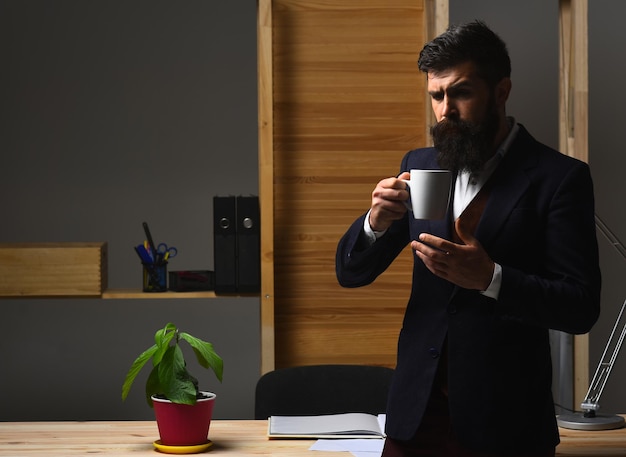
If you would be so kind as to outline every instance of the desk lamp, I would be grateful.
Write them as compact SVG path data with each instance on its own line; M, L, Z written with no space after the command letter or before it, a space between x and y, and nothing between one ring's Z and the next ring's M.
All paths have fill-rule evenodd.
M571 429L586 430L606 430L620 428L624 425L625 421L623 417L616 415L605 415L596 413L600 409L599 400L626 335L626 322L622 323L626 306L626 301L624 301L605 348L585 398L581 404L582 412L562 414L557 416L557 422L560 427ZM626 261L626 250L620 241L609 229L600 218L595 215L596 225L605 237L622 256ZM617 330L621 325L621 331L616 341ZM613 350L609 353L611 346Z

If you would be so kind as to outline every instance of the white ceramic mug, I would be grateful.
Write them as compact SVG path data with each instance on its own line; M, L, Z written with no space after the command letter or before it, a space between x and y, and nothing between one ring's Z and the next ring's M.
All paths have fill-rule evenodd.
M448 170L440 170L412 169L410 180L404 180L407 184L407 189L410 193L410 197L405 203L415 219L444 219L447 210L450 197L452 180L452 173Z

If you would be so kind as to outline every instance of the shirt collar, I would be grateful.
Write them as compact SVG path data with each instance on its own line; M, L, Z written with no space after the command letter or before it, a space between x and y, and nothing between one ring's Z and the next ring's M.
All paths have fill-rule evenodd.
M509 132L507 136L497 149L496 153L502 157L507 153L511 145L515 139L519 130L519 125L513 117L507 117L507 121L509 125Z

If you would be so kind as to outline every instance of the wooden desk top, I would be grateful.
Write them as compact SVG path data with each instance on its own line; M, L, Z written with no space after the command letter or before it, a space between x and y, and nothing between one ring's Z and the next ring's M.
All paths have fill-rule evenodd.
M121 457L132 456L156 456L152 442L159 438L155 421L117 421L110 422L0 422L0 454L14 457L25 456L84 456L95 454ZM268 440L266 436L267 422L250 420L216 420L211 423L209 437L214 444L206 454L218 455L302 457L315 440ZM626 428L616 430L596 431L560 430L562 443L557 449L557 457L605 457L626 456ZM340 452L324 452L323 455L311 452L311 457L347 457L351 454Z
M157 452L152 443L159 438L156 421L113 421L104 422L0 422L0 455L13 457L24 456L68 456L109 455L118 457L135 456L151 456L166 455ZM266 435L267 431L267 421L241 420L213 420L210 425L209 438L213 443L210 449L201 455L263 456L302 457L316 440L269 440ZM346 453L324 452L324 457L346 457Z

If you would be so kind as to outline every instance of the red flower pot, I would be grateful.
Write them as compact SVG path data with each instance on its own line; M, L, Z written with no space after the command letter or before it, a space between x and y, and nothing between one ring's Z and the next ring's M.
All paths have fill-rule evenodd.
M216 394L208 392L201 392L206 398L199 399L195 405L175 404L168 400L159 398L152 396L154 409L161 442L163 445L172 446L188 446L206 443L208 439L208 433Z

